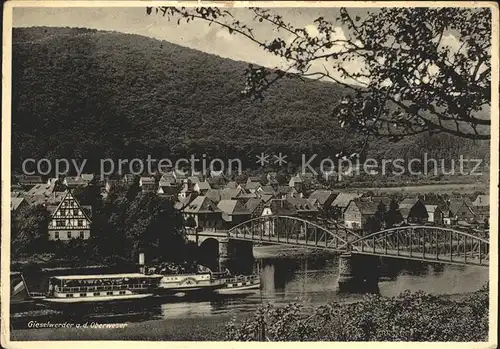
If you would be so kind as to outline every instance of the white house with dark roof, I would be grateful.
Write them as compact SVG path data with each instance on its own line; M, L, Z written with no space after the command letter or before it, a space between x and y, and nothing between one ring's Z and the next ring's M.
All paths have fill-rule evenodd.
M48 207L50 213L52 212L48 228L49 240L63 240L63 241L80 238L85 240L90 238L90 229L91 223L90 214L78 201L69 190L64 193L64 196L61 201L57 206Z
M340 214L340 218L343 219L343 214L345 210L351 201L362 196L362 194L358 193L339 193L332 203L331 206L334 208L338 209Z
M139 180L139 186L143 192L153 192L157 191L156 182L155 178L151 176L141 176Z

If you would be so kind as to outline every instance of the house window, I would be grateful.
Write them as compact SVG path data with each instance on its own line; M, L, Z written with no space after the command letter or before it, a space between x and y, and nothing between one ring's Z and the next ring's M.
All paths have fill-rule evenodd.
M56 220L56 227L61 227L65 226L65 221L63 220Z
M59 239L59 232L55 232L54 237L55 239Z
M83 220L78 220L77 224L79 225L77 226L83 226Z
M73 214L74 216L78 216L79 215L78 210L79 209L73 209Z
M80 238L83 239L84 239L84 233L82 230L80 233Z
M71 238L72 236L71 237L71 232L67 232L67 238Z

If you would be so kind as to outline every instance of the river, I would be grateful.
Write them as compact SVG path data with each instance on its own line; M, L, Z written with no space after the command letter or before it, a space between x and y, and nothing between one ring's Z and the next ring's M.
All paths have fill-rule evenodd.
M291 258L268 258L256 260L256 266L261 272L261 288L242 295L222 296L211 295L204 299L179 299L149 306L131 309L119 307L102 313L97 310L79 318L72 316L70 321L79 322L96 319L100 322L111 322L140 323L154 320L172 324L181 320L185 324L180 331L186 330L186 337L196 323L196 331L202 331L216 323L225 323L229 319L243 318L250 315L263 304L283 305L292 302L297 302L309 307L330 302L349 302L361 299L363 294L343 294L337 292L338 260L336 256L308 256ZM474 266L423 265L415 262L405 262L400 267L396 276L391 279L379 281L380 294L387 296L395 296L405 290L416 291L420 290L434 294L460 295L476 291L488 281L488 269ZM23 337L30 337L36 332L45 330L28 329L28 321L35 318L32 313L26 315L18 314L13 319L14 329L25 329ZM62 321L68 319L57 313L39 316L37 321ZM57 336L57 332L64 329L50 331L51 336ZM183 339L182 333L175 333Z

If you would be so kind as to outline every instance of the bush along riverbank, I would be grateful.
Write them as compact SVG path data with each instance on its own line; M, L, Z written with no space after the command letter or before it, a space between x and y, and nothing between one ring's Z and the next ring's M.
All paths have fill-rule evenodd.
M312 312L305 311L300 304L293 303L283 307L265 306L258 310L253 317L238 323L230 322L226 327L226 340L241 341L410 341L488 341L488 311L489 305L488 286L485 285L478 291L459 300L453 300L446 296L431 295L421 292L413 293L406 291L396 297L386 297L378 295L368 295L360 302L349 304L329 304L315 308Z

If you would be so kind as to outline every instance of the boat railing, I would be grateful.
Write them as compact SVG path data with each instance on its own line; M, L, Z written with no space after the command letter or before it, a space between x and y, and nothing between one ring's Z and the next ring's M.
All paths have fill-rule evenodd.
M124 284L126 285L117 285L95 286L91 286L69 287L60 287L55 290L57 292L83 292L98 291L131 290L141 290L150 288L155 285L143 284L145 285L130 285Z
M226 282L229 283L236 283L241 282L254 281L258 279L258 275L251 275L245 276L241 275L243 276L237 276L229 278L226 279Z

